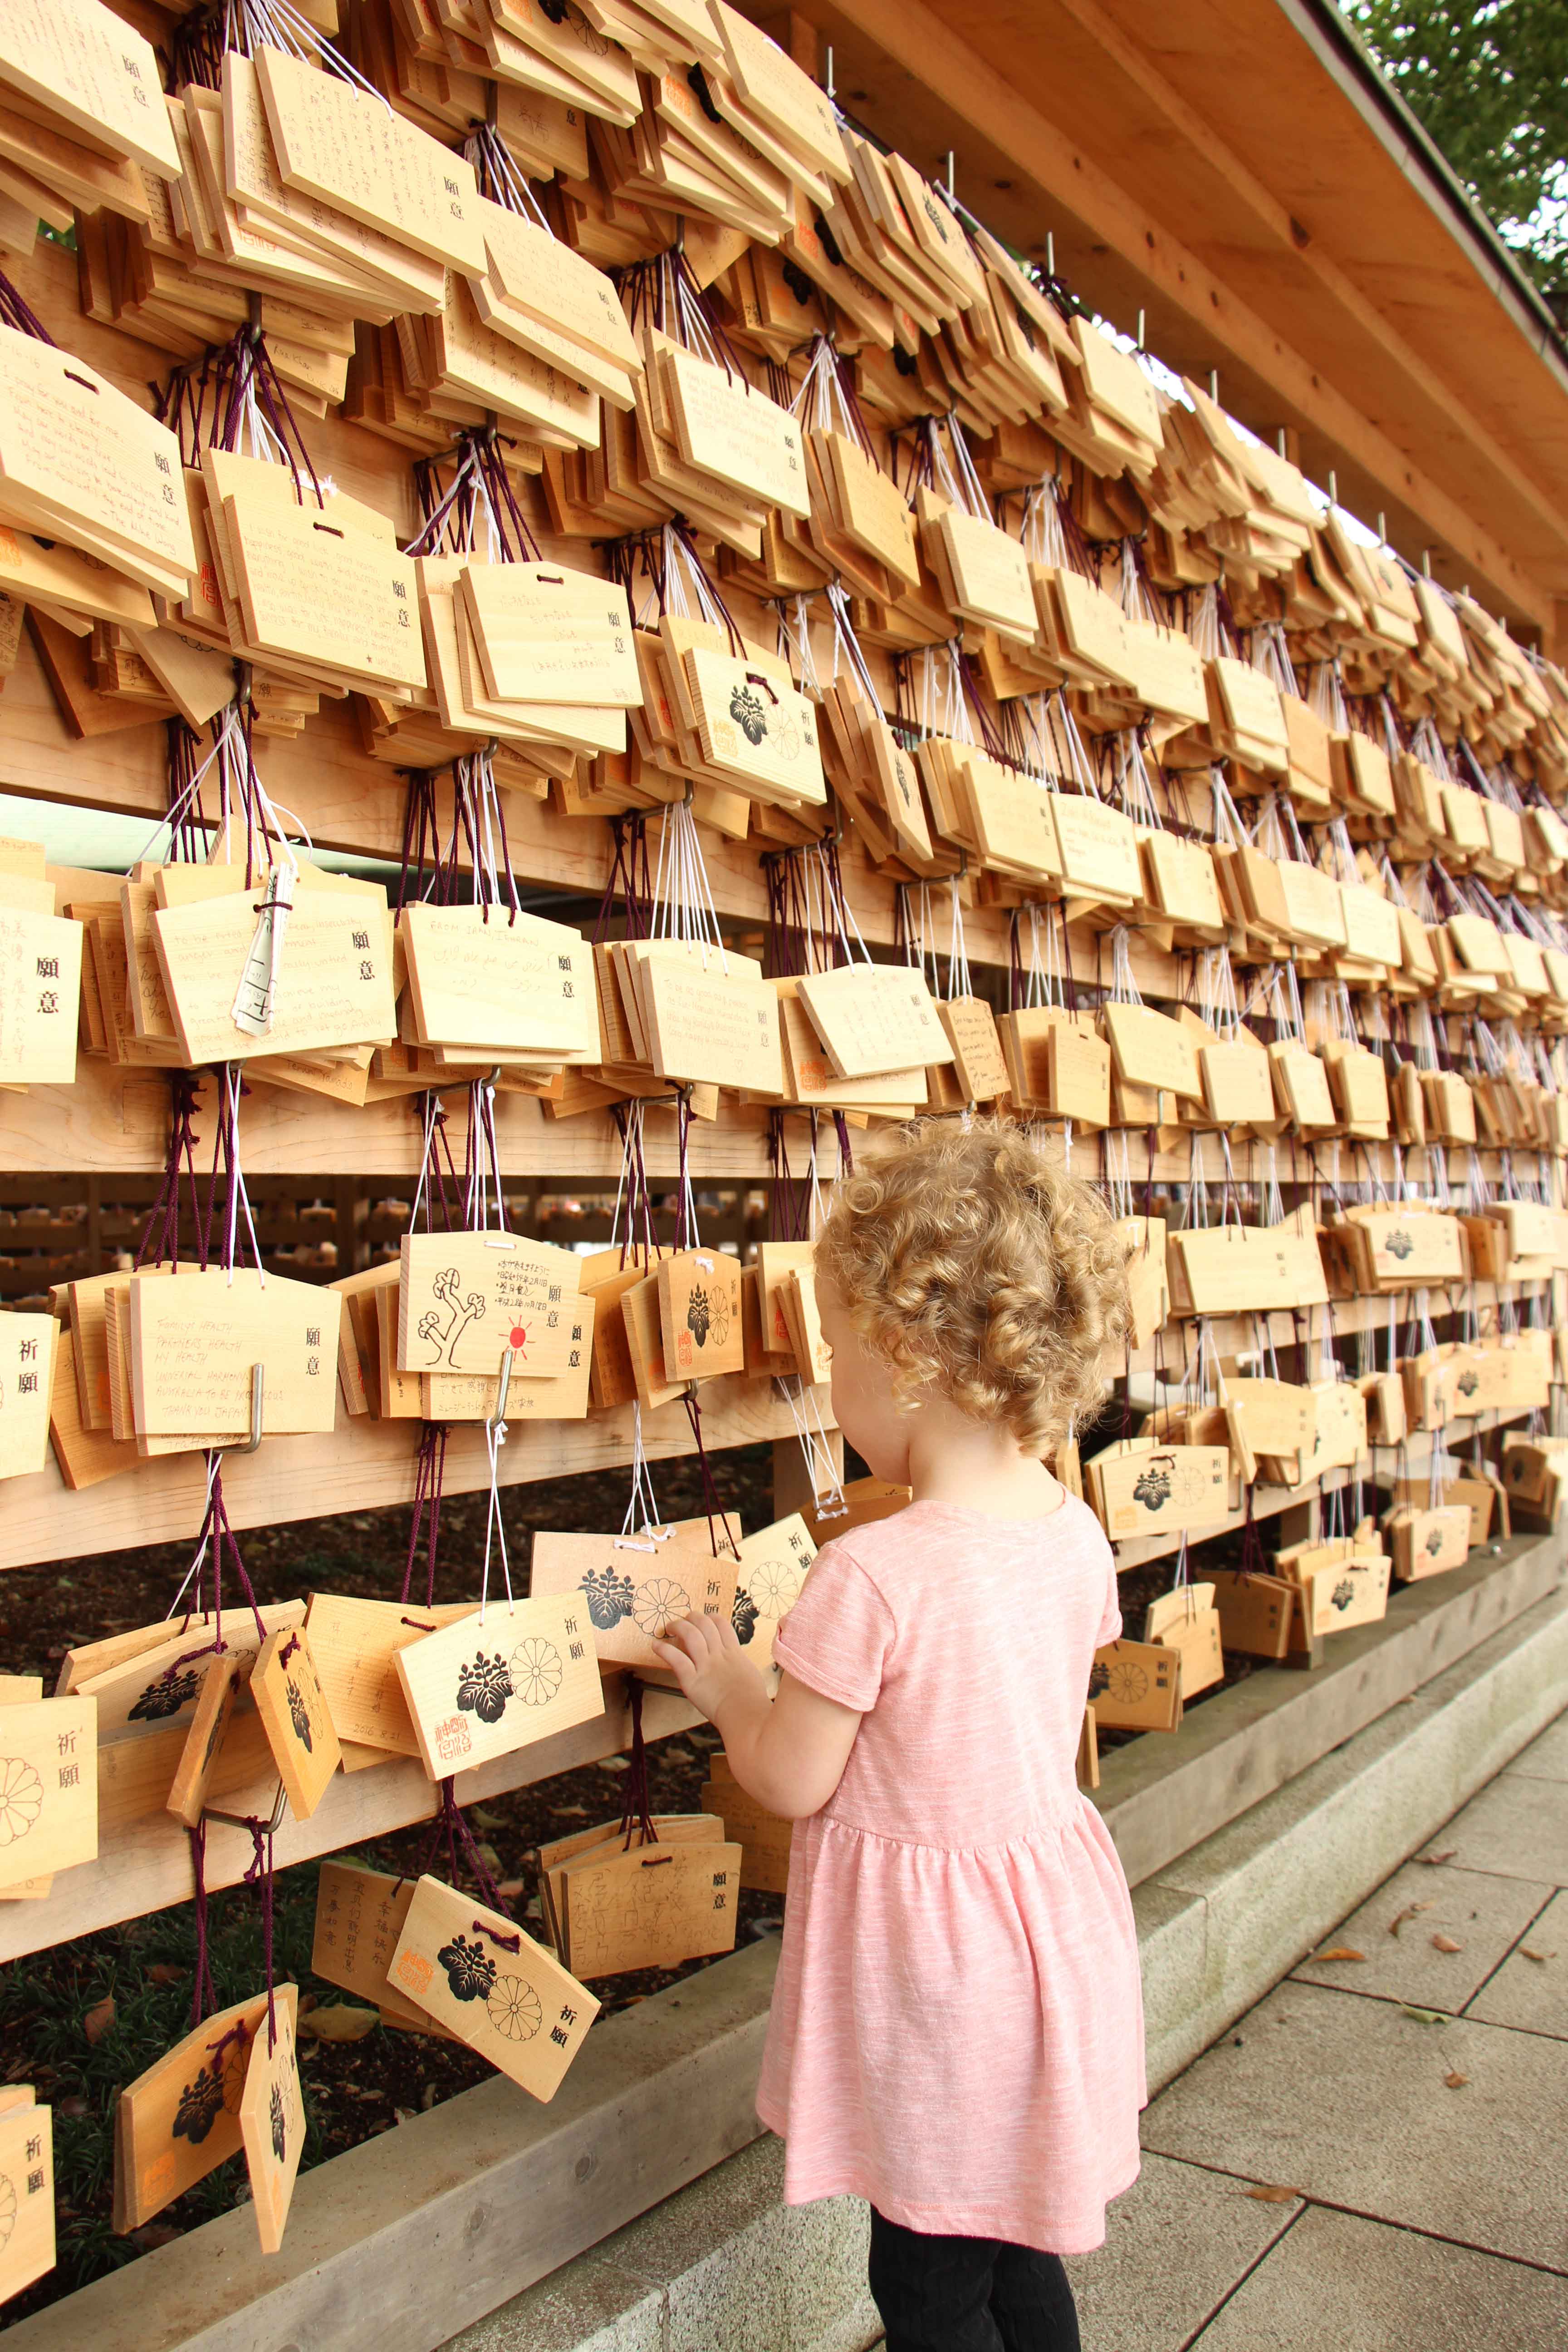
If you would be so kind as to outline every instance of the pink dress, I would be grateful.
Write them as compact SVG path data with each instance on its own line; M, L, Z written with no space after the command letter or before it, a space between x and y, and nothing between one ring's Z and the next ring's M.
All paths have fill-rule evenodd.
M1113 1558L1096 1517L1067 1495L1058 1511L1038 1521L1001 1521L948 1504L919 1503L826 1545L775 1641L775 1657L798 1681L864 1716L835 1796L794 1831L783 1947L756 2106L763 2122L786 2140L786 2202L856 2193L916 2232L995 2238L1068 2255L1102 2243L1105 2204L1139 2174L1138 2113L1146 2099L1139 1961L1129 1892L1107 1828L1076 1787L1075 1759L1094 1649L1121 1632Z

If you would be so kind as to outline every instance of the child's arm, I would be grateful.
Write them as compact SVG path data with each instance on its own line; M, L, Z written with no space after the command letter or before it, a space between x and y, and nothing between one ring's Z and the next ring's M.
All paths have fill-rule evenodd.
M700 1615L672 1626L670 1639L653 1645L674 1673L684 1695L721 1731L728 1760L741 1786L769 1811L793 1821L816 1812L830 1800L841 1778L862 1717L858 1711L821 1696L784 1672L776 1697L770 1703L758 1671L745 1655L730 1622Z

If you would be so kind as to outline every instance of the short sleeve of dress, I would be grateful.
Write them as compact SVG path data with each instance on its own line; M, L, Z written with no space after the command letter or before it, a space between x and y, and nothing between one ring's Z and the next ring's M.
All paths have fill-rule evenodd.
M1103 1616L1096 1640L1096 1648L1102 1647L1117 1640L1121 1634L1123 1622L1120 1605L1118 1580L1115 1557L1107 1544L1107 1587Z
M826 1545L813 1564L798 1600L779 1624L773 1647L775 1662L810 1689L864 1715L874 1705L881 1685L884 1664L896 1631L892 1612L873 1581L841 1542Z

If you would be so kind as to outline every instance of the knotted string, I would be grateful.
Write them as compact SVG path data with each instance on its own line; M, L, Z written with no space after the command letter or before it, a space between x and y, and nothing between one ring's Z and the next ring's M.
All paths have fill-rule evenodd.
M628 1768L625 1775L623 1806L619 1827L624 1851L629 1850L636 1836L641 1843L659 1843L652 1816L647 1746L643 1727L644 1685L637 1674L626 1674L626 1695L631 1727Z
M253 1843L253 1861L244 1874L244 1883L258 1885L260 1902L269 2053L275 2048L277 2040L274 1993L274 1899L275 1879L272 1829L268 1822L250 1816L245 1822Z
M188 1831L194 1882L194 1916L196 1944L191 2025L194 2031L218 2005L211 1969L208 1928L208 1898L205 1874L206 1828L205 1815Z
M399 1603L410 1605L414 1565L423 1532L426 1542L426 1608L433 1607L438 1550L440 1516L448 1429L446 1423L425 1423L417 1458L412 1520Z
M175 1071L169 1073L172 1118L171 1132L160 1189L153 1203L134 1263L137 1271L146 1264L179 1264L180 1227L180 1183L183 1173L189 1186L192 1218L195 1229L199 1265L206 1268L209 1226L202 1218L195 1160L197 1139L193 1124L198 1098L198 1081L194 1072Z
M455 1794L455 1777L449 1776L439 1782L440 1801L426 1849L414 1877L429 1874L444 1845L446 1852L449 1883L455 1886L466 1864L482 1903L509 1920L512 1916L480 1853Z

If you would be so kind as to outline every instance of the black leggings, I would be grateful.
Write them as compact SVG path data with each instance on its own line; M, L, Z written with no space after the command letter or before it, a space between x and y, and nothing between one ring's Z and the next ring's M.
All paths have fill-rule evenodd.
M1079 2352L1080 2344L1075 2304L1060 2257L991 2239L920 2234L895 2223L872 2209L868 2272L870 2290L884 2322L887 2352Z

